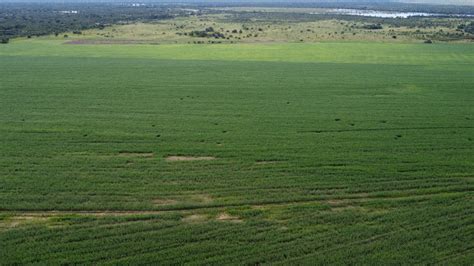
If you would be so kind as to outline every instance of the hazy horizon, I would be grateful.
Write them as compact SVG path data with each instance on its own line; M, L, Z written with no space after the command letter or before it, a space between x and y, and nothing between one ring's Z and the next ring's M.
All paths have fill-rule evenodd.
M474 5L474 0L361 0L291 0L276 0L278 1L270 0L181 0L177 1L167 0L3 0L2 3L25 3L29 2L40 3L115 3L126 3L130 2L137 3L204 3L332 3L330 2L339 3L386 3L431 4L454 5Z

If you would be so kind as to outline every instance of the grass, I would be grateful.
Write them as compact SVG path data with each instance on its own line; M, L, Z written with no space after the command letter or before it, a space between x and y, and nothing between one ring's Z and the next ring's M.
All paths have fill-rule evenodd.
M421 65L433 67L439 64L447 65L454 64L471 64L474 60L473 46L469 44L438 44L434 45L416 44L398 44L355 42L329 42L310 44L281 43L277 44L227 44L205 45L182 44L154 45L65 45L63 40L54 40L47 38L35 40L20 40L14 41L14 45L3 46L0 52L0 56L64 57L77 58L85 57L90 58L139 59L192 60L233 61L262 61L302 63L335 63L409 65Z
M383 24L383 29L375 30L364 29L370 22L352 20L330 19L331 18L308 20L304 16L316 10L309 9L263 8L250 9L243 13L245 7L237 8L230 14L225 14L226 11L213 11L224 13L174 18L147 23L140 22L108 26L103 29L97 29L83 30L81 34L67 33L68 37L64 39L64 35L40 37L40 39L49 39L59 41L67 41L72 43L95 44L146 44L161 45L178 44L215 43L234 44L238 43L261 44L343 42L412 43L419 44L428 39L438 42L447 43L472 43L472 36L468 34L462 34L457 29L458 25L471 23L470 18L427 18L423 20L426 26L420 27L421 21L410 26L399 26L388 23ZM190 33L194 31L203 31L210 27L225 36L225 38L190 37ZM245 14L253 14L248 19ZM291 17L295 11L296 18Z
M0 260L2 264L21 263L39 263L124 264L128 263L253 264L329 264L412 264L417 263L468 264L474 259L474 197L473 91L474 49L469 45L376 44L362 43L195 45L65 45L49 40L21 40L0 47L0 182ZM197 161L166 161L167 156L212 157L216 159Z

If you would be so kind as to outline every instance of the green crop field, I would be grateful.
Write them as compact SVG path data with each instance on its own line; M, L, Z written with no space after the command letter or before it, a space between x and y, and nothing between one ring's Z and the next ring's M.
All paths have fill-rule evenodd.
M344 43L180 45L68 45L52 40L39 38L35 40L15 40L0 49L0 264L172 264L428 264L469 265L474 261L474 46L470 44L412 44L348 42Z

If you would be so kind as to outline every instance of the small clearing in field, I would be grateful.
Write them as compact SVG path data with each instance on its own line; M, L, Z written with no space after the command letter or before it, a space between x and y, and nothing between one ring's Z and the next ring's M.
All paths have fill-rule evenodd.
M326 201L331 207L345 205L349 204L349 201L341 199L331 199Z
M85 216L101 217L112 216L119 216L142 215L154 215L161 214L163 211L129 210L119 210L115 211L101 210L94 211L35 211L23 212L14 216L5 219L0 221L0 226L7 224L14 225L12 226L30 223L47 222L50 218L55 217L59 217L72 215Z
M178 203L178 201L177 200L169 199L155 199L154 201L153 199L153 204L159 206L165 206L174 205Z
M271 161L259 160L261 161L256 161L255 164L260 165L275 164L279 163L280 162L282 161L273 161L269 160Z
M353 211L359 211L364 212L369 211L365 208L360 206L354 205L353 206L354 202L349 200L343 199L331 199L326 201L327 204L331 207L331 211L335 212L348 211L352 210Z
M213 199L210 195L204 194L196 194L198 195L194 195L190 198L194 201L196 201L202 203L210 203L214 200Z
M182 219L183 222L194 223L198 222L202 222L206 220L207 220L207 216L199 214L192 214L194 215L190 215L183 218Z
M124 157L133 157L146 158L150 158L154 157L154 153L150 152L134 152L122 151L124 152L119 152L119 156Z
M15 227L26 224L33 224L37 223L46 222L48 221L48 217L37 216L33 215L18 215L20 216L16 216L6 219L4 222L0 224L0 227L14 228Z
M217 159L215 157L207 156L200 157L184 156L169 156L164 159L169 162L184 161L206 161L213 160Z
M218 221L225 221L239 223L244 221L240 219L240 218L236 216L232 216L226 213L222 213L218 215L217 218Z
M367 208L359 206L347 205L348 206L344 206L332 207L331 210L333 212L342 212L346 211L369 212L369 210Z

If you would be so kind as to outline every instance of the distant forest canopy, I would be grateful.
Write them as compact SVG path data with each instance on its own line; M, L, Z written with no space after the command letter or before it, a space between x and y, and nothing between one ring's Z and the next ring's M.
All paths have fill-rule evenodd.
M153 21L172 18L176 16L184 15L186 13L177 9L160 6L141 8L135 8L131 6L106 4L105 3L89 4L80 3L54 4L29 3L5 4L0 3L0 37L4 44L8 39L16 37L29 37L61 33L71 31L78 33L82 30L94 28L103 28L112 24L121 22L140 21Z

